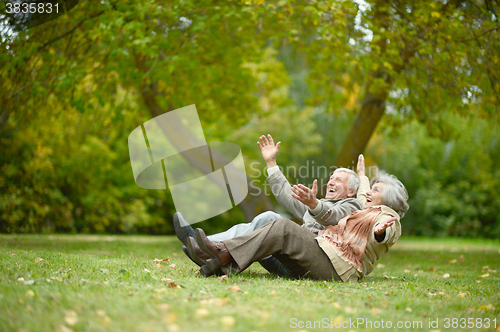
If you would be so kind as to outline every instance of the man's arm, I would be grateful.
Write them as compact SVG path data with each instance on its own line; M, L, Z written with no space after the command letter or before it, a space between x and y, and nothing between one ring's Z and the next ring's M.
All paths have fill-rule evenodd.
M361 204L357 199L353 198L348 198L335 203L330 201L320 200L318 206L321 206L321 210L316 214L312 213L317 211L317 209L310 211L311 215L316 221L322 225L326 226L331 225L336 225L340 220L348 215L353 212L357 211L361 209Z
M267 137L262 135L257 143L261 150L262 155L268 168L268 176L267 180L270 185L272 191L278 202L288 211L301 220L302 220L307 208L305 205L295 199L291 195L291 185L281 172L277 166L276 158L281 142L279 142L275 145L272 137L269 133Z

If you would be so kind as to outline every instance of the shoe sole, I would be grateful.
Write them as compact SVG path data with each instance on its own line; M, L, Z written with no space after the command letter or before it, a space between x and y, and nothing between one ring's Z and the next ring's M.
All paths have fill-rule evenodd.
M207 263L198 256L197 257L196 251L192 242L193 242L196 240L191 237L189 237L187 243L188 241L188 245L187 246L190 257L195 263L202 267L203 266L207 264Z

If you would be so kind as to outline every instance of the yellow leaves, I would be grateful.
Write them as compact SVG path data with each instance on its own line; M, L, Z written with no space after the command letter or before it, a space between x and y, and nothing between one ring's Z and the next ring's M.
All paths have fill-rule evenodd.
M35 296L35 292L32 290L27 290L25 294L27 298L28 297L33 297Z
M370 311L371 311L372 315L377 315L379 314L381 310L379 308L373 307L372 307Z
M450 276L450 274L449 273L445 273L445 275L444 273L442 277L445 278L449 278Z
M104 325L108 325L111 323L111 319L110 318L105 311L101 309L96 311L96 316L97 314L98 320L100 320Z
M449 261L446 263L450 264L454 264L458 261L455 259Z
M385 268L385 265L383 264L377 264L377 266L376 267L380 269L383 268Z
M161 268L161 264L157 263L153 263L154 268Z
M431 17L436 18L440 18L441 16L442 15L438 12L436 11L432 11L434 12L431 12Z
M468 294L468 293L459 292L457 296L457 297L461 298L465 298Z
M212 298L210 299L205 299L200 301L200 304L205 305L214 305L218 307L222 307L223 306L230 301L226 298Z
M336 308L334 309L340 310L341 309L341 305L340 304L336 302L332 302L332 305Z
M487 305L483 305L479 306L478 310L477 310L478 312L485 311L494 311L495 309L495 308L491 303Z
M478 277L481 278L485 278L491 276L489 275L491 274L488 273L484 274Z
M58 332L75 332L72 329L67 327L68 326L62 325L55 331Z
M412 312L412 308L408 307L404 310L407 312L411 313Z
M276 292L277 291L273 290L271 292L271 296L275 296Z
M236 322L236 321L233 317L229 316L224 316L220 318L221 325L225 328L223 329L228 329L234 326Z
M43 261L45 260L39 257L37 257L36 259L35 257L35 261L34 259L35 263L38 263Z
M156 262L169 261L170 259L171 258L162 259L154 258L154 260L152 261Z
M78 321L78 313L74 310L68 310L66 311L65 312L64 320L68 325L72 326L76 325Z
M148 273L151 273L151 271L146 268L144 268L144 271Z

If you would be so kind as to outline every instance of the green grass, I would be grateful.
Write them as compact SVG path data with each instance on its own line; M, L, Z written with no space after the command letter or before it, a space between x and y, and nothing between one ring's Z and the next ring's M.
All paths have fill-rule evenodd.
M403 238L381 259L371 275L356 284L303 280L288 280L271 276L256 263L246 271L222 281L215 277L204 278L197 275L197 268L182 253L178 240L171 236L15 235L0 235L0 331L98 331L260 331L337 330L303 327L291 328L300 321L347 322L361 318L375 322L422 322L423 328L401 328L392 330L405 331L412 330L429 331L428 322L439 319L439 331L496 331L490 324L490 329L445 327L445 318L473 318L476 325L479 319L495 319L500 326L500 242L483 240L435 239ZM361 324L344 330L381 330ZM155 267L153 258L171 258ZM173 281L182 288L170 287ZM43 258L42 262L35 262L35 258Z

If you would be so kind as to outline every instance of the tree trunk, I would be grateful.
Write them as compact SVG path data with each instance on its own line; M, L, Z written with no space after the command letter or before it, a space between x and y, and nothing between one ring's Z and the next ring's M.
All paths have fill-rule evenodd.
M363 152L378 123L384 114L385 108L386 93L379 93L375 95L368 91L367 91L363 102L361 110L356 121L348 135L341 149L336 158L335 165L339 167L355 168L356 166L358 156Z

